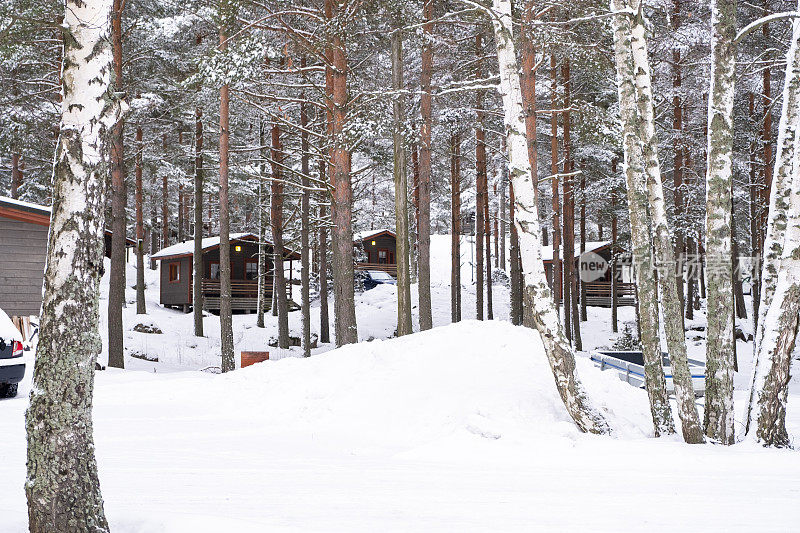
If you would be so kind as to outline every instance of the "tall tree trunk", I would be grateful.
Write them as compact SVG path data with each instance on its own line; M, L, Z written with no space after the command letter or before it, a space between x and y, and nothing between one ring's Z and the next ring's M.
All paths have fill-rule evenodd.
M102 347L99 325L99 286L103 271L106 179L111 159L109 132L122 118L111 82L113 57L110 42L112 0L67 1L64 19L64 49L60 135L58 139L54 169L53 202L43 287L42 313L29 406L26 413L27 449L27 476L25 486L28 507L29 529L32 533L63 531L107 532L109 528L104 512L94 451L92 409L95 364Z
M326 71L329 78L328 99L330 122L329 132L331 145L330 158L331 164L332 204L332 264L333 268L335 333L337 347L358 342L358 337L355 308L352 219L352 191L350 171L351 154L344 135L347 122L347 105L348 99L347 80L348 64L343 33L337 30L333 35L329 50L329 64ZM326 16L331 23L340 16L340 10L346 9L333 0L325 0Z
M746 432L750 431L755 411L759 411L757 438L768 445L783 445L787 434L784 425L787 384L789 380L789 367L794 341L791 330L796 327L790 315L795 302L797 259L797 214L800 204L798 197L798 170L800 163L795 141L800 124L800 23L795 19L791 45L787 53L787 62L782 101L782 110L778 130L776 161L770 196L768 221L765 238L758 321L755 336L752 380L746 420Z
M510 208L509 215L511 223L510 232L510 283L511 287L510 294L510 318L513 325L523 325L523 276L521 260L519 237L515 222L515 199L513 179L509 186L510 196ZM504 168L504 173L508 170Z
M203 187L204 183L203 160L203 143L204 137L202 117L202 111L201 107L195 107L195 141L194 186L194 239L193 262L193 303L194 335L200 337L204 336L203 323L203 305L202 284L203 274L202 249L203 227Z
M451 229L452 233L451 238L451 322L457 322L461 321L461 253L460 248L461 226L461 189L460 166L460 150L461 140L459 132L453 132L451 136L451 169Z
M281 140L281 131L278 124L274 123L272 129L272 148L271 153L272 169L271 192L271 226L274 250L273 258L275 287L273 295L273 306L277 309L278 323L278 346L282 349L289 349L288 306L284 263L283 214L284 193L283 172L283 163L284 155Z
M484 206L483 204L484 215L485 258L486 292L486 317L489 321L493 319L492 297L492 278L491 255L491 232L490 225L491 221L489 211L489 203L488 178L485 182L484 195Z
M586 241L587 237L586 228L586 195L585 162L582 160L580 167L580 213L579 223L580 243L580 254L586 253ZM586 322L587 318L586 285L580 275L579 270L575 276L580 285L580 320Z
M654 264L651 245L652 223L647 214L648 206L648 193L645 173L644 136L640 130L641 117L637 105L633 43L633 30L634 22L628 15L613 17L615 63L624 152L624 169L626 180L633 258L637 281L638 321L645 365L645 385L649 398L655 436L675 433L675 429L667 395L659 335L658 296L654 273ZM637 12L636 6L628 0L611 0L611 10L617 12Z
M143 193L142 170L143 134L141 126L137 126L136 135L135 182L136 235L137 239L137 277L136 282L137 304L137 314L146 314L144 267L144 236L143 213Z
M309 162L310 154L308 131L308 105L305 101L305 93L301 97L302 101L300 105L301 147L301 170L302 174L301 183L303 188L301 199L301 301L302 323L302 345L304 357L310 357L311 353L310 289L310 256L311 252L309 235L310 231L310 166ZM306 57L301 58L301 68L306 69ZM287 332L288 330L288 311L287 313Z
M562 287L562 263L560 255L561 231L559 188L558 143L558 118L559 114L555 111L557 107L557 94L558 78L556 57L552 54L550 58L551 80L551 106L552 110L550 119L551 131L551 177L552 207L553 249L552 260L553 264L552 279L552 288L557 301L565 302Z
M475 238L476 251L475 256L476 304L476 320L484 320L484 283L483 274L484 252L484 243L483 234L485 225L483 207L485 191L484 186L487 172L486 167L486 152L484 122L485 118L485 112L483 108L483 90L476 90L476 125L475 129L476 145L476 179ZM479 32L476 36L476 54L477 58L476 79L482 79L484 75L483 62L483 35Z
M684 304L684 259L686 250L683 223L685 204L683 193L684 142L682 136L682 106L679 94L682 85L681 66L681 53L676 47L672 52L673 98L673 140L674 162L673 176L674 194L674 210L676 223L675 234L675 256L676 260L675 271L678 294L682 309ZM673 31L677 33L680 27L680 0L673 0L672 25Z
M166 247L170 245L169 217L168 179L168 176L165 172L162 177L161 229L162 231L162 240L161 244L162 248ZM168 156L167 133L162 133L162 149L166 159ZM209 218L211 221L211 217L209 214Z
M419 321L421 331L432 329L432 311L430 281L430 238L431 230L430 215L431 193L431 167L432 103L431 82L433 66L433 8L434 0L424 0L423 13L425 21L423 25L423 40L421 56L420 95L420 109L422 121L420 137L419 170L418 251L419 256L418 271Z
M753 141L750 146L749 157L749 179L748 183L749 195L749 208L748 212L750 231L750 254L753 259L751 263L751 282L750 280L754 332L757 331L759 315L761 275L760 260L762 256L761 243L760 206L756 163L757 151L757 142ZM756 124L755 115L754 94L749 92L749 114L751 126Z
M17 152L13 152L11 158L12 170L11 175L12 175L10 191L10 197L13 199L19 199L19 189L22 184L22 172L20 166L20 154Z
M220 316L221 338L221 369L223 373L235 370L235 360L232 324L231 259L229 236L230 230L228 177L229 179L229 145L230 141L229 86L225 84L220 87L220 130L219 153L220 158L219 181L219 232L220 276ZM228 0L223 0L220 6L222 22L220 29L220 49L224 52L227 48L227 22L230 18L231 5ZM164 228L168 227L165 213Z
M574 193L573 189L574 179L573 173L574 166L572 162L570 133L571 129L571 121L569 109L571 105L570 93L571 87L569 60L565 60L561 67L564 86L564 110L563 114L564 158L563 172L564 176L563 196L564 206L563 226L564 256L563 270L564 276L564 296L565 326L568 337L577 350L581 350L579 317L577 315L577 304L576 277L574 257L574 243L575 239L574 222Z
M328 295L328 262L327 257L328 243L327 232L328 222L326 216L326 207L324 198L319 207L320 230L319 231L319 257L320 261L319 272L320 294L320 343L330 343L329 320ZM325 159L321 158L319 162L319 183L326 183L326 169L327 163Z
M499 268L504 271L507 271L506 250L506 242L507 238L506 227L508 222L507 213L507 188L508 188L506 171L505 173L501 168L500 179L500 188L499 197L500 205L499 228L499 236L498 240L499 244Z
M734 350L732 272L731 257L731 204L733 129L733 111L736 51L734 40L736 33L736 0L712 0L711 83L708 118L708 152L706 196L706 247L708 271L706 374L704 423L706 436L725 444L732 444L734 440L733 385L733 368Z
M762 86L762 94L764 114L762 127L761 131L762 135L763 153L764 162L762 178L761 199L761 217L762 239L765 238L769 215L768 208L770 201L773 177L772 130L772 113L773 101L771 91L771 69L768 65L762 72L763 79ZM764 42L770 42L770 28L769 24L763 24L762 29ZM764 1L764 5L768 10L768 2Z
M632 5L637 14L632 23L631 39L632 57L636 75L634 79L638 114L638 132L641 139L653 237L658 264L673 268L676 263L675 252L668 224L658 155L651 78L645 34L645 23L638 0ZM688 443L701 443L703 440L686 350L683 311L675 272L668 270L657 281L663 309L664 328L674 383L679 416L681 420L683 438Z
M122 310L125 304L125 287L126 207L127 194L125 176L123 135L124 121L121 117L112 130L111 159L112 225L111 264L109 277L108 316L108 367L124 368L124 342ZM114 90L120 93L124 91L122 72L122 34L121 21L123 0L114 0L111 23L112 35L112 50L114 62Z
M618 333L618 283L617 279L618 265L618 226L616 206L617 193L616 188L612 185L611 192L611 251L612 255L611 260L611 311L612 333ZM618 160L615 156L612 160L612 176L616 179L617 172Z
M397 287L397 335L401 336L413 333L411 314L411 304L409 252L409 228L407 166L403 134L403 126L405 119L405 98L403 92L405 88L403 77L402 20L401 13L396 13L395 18L395 28L391 35L392 86L395 93L393 100L393 128L394 172L396 235ZM425 128L430 126L430 116L426 122L423 112L422 169L427 166L427 180L430 184L430 133L425 140ZM422 328L422 296L423 288L420 282L420 329L430 329L431 323L426 323L427 327ZM421 170L422 179L421 183L425 181L425 169ZM430 294L428 294L428 306L430 306ZM430 112L430 102L428 102L428 115ZM429 230L428 232L428 251L429 249ZM426 8L432 0L428 0ZM419 271L425 270L424 265ZM427 267L428 271L430 266L428 261ZM428 315L427 320L432 320Z
M256 326L260 328L265 328L265 314L267 303L267 238L266 230L269 223L266 204L267 195L265 191L267 178L266 169L268 157L268 147L266 143L266 122L262 117L259 121L259 150L260 154L259 167L258 204L257 210L259 238L258 255L258 286Z
M510 0L493 0L494 14L492 18L500 72L500 91L503 97L505 129L509 162L509 171L515 191L516 225L520 235L522 260L528 302L533 306L531 318L541 336L555 379L556 385L568 412L581 430L596 433L607 433L610 429L600 413L591 407L575 371L574 356L560 328L553 298L545 275L542 257L538 212L527 149L520 84L513 39Z

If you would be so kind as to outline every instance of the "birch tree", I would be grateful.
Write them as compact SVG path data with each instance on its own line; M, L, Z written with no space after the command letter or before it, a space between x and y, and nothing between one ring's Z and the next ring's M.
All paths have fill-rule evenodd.
M761 305L754 353L752 386L746 414L746 432L750 429L753 417L757 417L756 438L767 445L786 446L790 444L785 425L785 415L792 354L796 340L800 307L800 200L800 177L798 155L795 147L800 117L800 22L795 19L791 45L787 55L787 63L775 167L764 255L765 262L762 277ZM779 238L780 232L785 235L784 239Z
M708 156L706 176L706 238L708 299L707 304L708 323L707 328L706 371L704 425L706 436L725 444L732 444L734 439L733 385L734 335L733 295L731 205L733 133L733 108L735 84L736 50L734 41L736 33L736 0L712 0L712 36L711 81L708 116Z
M26 490L30 532L75 531L108 532L100 489L93 442L92 405L95 363L102 346L99 331L99 285L103 270L106 182L110 169L110 131L121 118L121 109L112 90L112 54L109 34L112 0L67 0L63 22L64 42L60 136L54 165L53 202L44 282L41 326L26 424L28 442Z
M627 194L633 257L635 265L639 311L640 336L645 366L645 384L649 398L655 435L672 434L675 430L668 400L660 346L657 290L653 273L653 260L650 237L652 232L652 224L647 214L648 202L644 164L644 138L639 128L641 120L637 104L633 50L633 18L636 14L634 7L624 0L612 0L611 9L619 14L613 18L615 63L617 71L617 84L624 152L623 166L627 184Z
M684 440L689 443L702 443L703 439L688 362L685 339L683 312L679 286L675 275L676 259L667 218L655 130L655 118L651 74L646 43L644 18L640 0L633 0L630 5L635 14L631 22L630 39L635 76L634 80L637 104L639 115L637 123L642 141L642 151L652 229L657 263L664 267L664 274L660 278L659 288L663 310L663 320L675 391ZM657 363L661 364L661 353Z
M528 300L533 305L532 320L540 335L561 397L570 415L581 430L593 433L608 433L610 429L602 414L592 407L577 376L574 355L561 329L552 293L547 282L542 261L541 236L536 198L528 155L525 131L525 118L513 34L510 0L493 0L493 7L489 12L494 30L500 74L500 91L503 99L506 145L509 161L509 175L514 188L515 215L514 220L519 236L524 282Z

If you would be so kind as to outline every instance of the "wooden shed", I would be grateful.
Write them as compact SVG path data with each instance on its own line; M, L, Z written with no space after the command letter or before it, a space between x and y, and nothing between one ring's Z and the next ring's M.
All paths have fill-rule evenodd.
M629 269L629 258L618 259L617 266L613 273L617 280L617 288L618 306L635 305L635 285L630 278ZM592 306L611 307L611 291L612 271L610 267L603 277L597 280L585 283L586 289L587 304ZM602 257L610 266L612 255L611 241L586 242L585 248L586 252L592 252ZM548 282L552 288L554 262L552 246L542 246L542 252L546 275ZM581 253L577 242L574 257L574 265L578 270ZM554 295L557 301L561 301L562 295L560 292ZM560 254L563 255L563 247Z
M160 261L160 303L166 307L178 307L188 310L193 304L193 260L195 240L190 240L167 247L152 256L154 260ZM236 233L230 235L232 306L233 310L253 311L257 310L258 289L258 236L252 233ZM201 284L203 295L203 308L214 311L220 309L220 238L216 236L202 239L203 261L203 278ZM273 294L274 266L272 258L274 251L272 243L267 242L267 277L264 286L265 296L270 300ZM287 291L291 300L292 274L292 261L300 258L299 254L293 251L286 250L283 258L289 262L289 274L287 278Z
M46 258L51 211L49 207L0 196L0 292L3 296L0 300L0 305L6 313L12 316L38 315L41 308L44 267ZM105 256L110 257L111 231L105 230ZM136 244L132 239L126 239L126 246L131 247Z
M356 259L356 270L378 270L386 272L397 278L396 249L396 234L390 230L386 229L372 230L354 233L354 248L358 249L357 253L361 256L361 260Z

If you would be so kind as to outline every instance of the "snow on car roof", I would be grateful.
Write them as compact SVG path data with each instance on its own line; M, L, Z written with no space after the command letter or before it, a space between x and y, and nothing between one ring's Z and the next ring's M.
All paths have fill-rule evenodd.
M0 308L0 338L6 341L10 340L14 340L19 342L23 342L22 336L6 313Z

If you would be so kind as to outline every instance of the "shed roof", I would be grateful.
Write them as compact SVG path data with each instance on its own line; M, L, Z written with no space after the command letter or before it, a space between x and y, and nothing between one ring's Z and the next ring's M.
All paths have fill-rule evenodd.
M611 241L587 241L584 249L588 252L596 252L611 245ZM553 261L553 247L549 245L547 246L542 246L542 257L543 261ZM576 244L574 254L575 258L579 258L581 254L579 245ZM563 255L563 246L561 251Z
M24 201L4 196L0 196L0 217L10 218L16 220L45 226L49 227L52 209L51 207ZM126 246L135 246L135 240L126 237ZM110 229L104 229L105 235L112 235L113 233Z
M157 260L172 259L192 256L194 251L195 240L189 240L166 247L152 255L151 259ZM258 235L248 232L241 233L233 233L229 235L229 242L238 241L258 241ZM210 236L202 239L201 244L203 252L219 247L220 241L220 236ZM285 254L291 259L299 259L300 255L296 252L288 249ZM266 244L272 246L272 242L266 240Z
M391 237L396 238L396 234L392 230L384 228L385 229L369 230L358 232L353 233L353 241L358 242L372 238L382 234L389 234Z

